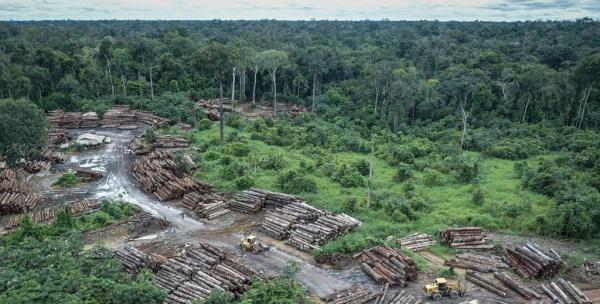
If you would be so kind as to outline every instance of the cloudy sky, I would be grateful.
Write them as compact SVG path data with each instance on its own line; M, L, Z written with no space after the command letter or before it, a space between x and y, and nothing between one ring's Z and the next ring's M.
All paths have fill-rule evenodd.
M83 19L87 20L108 19L266 19L306 20L310 19L355 20L369 19L378 20L385 18L392 20L492 20L496 21L511 20L555 20L574 19L584 17L600 18L600 0L413 0L302 0L178 0L4 0L0 0L0 20Z

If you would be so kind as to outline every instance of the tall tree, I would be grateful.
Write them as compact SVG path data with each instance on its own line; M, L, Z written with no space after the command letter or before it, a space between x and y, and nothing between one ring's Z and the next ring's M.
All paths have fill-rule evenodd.
M277 116L277 96L276 77L278 69L288 63L288 58L286 53L282 51L274 50L268 50L262 52L258 54L259 61L261 65L267 70L272 79L273 91L273 95L274 115Z
M573 78L575 85L580 91L579 104L577 113L576 124L577 127L581 128L583 124L590 94L593 88L597 87L600 83L600 53L597 53L586 58L579 63L573 72Z
M22 158L33 159L39 156L45 146L47 138L47 122L44 114L35 104L26 99L14 100L0 100L0 155L5 156L9 164L13 164Z

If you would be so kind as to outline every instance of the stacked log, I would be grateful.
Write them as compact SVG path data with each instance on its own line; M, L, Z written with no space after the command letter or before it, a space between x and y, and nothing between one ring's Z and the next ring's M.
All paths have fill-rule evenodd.
M144 268L147 268L154 271L158 270L160 266L160 260L152 255L148 255L136 248L132 246L125 246L114 251L114 258L119 261L123 264L123 268L126 272L135 276Z
M294 229L289 231L288 240L285 242L303 251L311 251L318 248L327 242L335 239L350 232L352 229L361 224L359 221L345 214L338 214L327 213L320 215L314 223L301 224L301 223L292 225Z
M381 284L386 282L391 286L396 286L405 287L408 281L414 281L417 277L417 267L415 262L409 257L386 245L374 247L370 249L364 250L354 255L353 258L360 260L363 271L373 279L376 283Z
M369 288L362 286L358 285L354 285L350 287L342 290L340 290L335 292L320 299L325 303L344 304L360 304L367 303L374 299L378 297L380 293L376 293L372 292Z
M66 130L67 129L57 127L51 127L48 131L48 140L49 138L48 144L53 146L57 146L67 141L68 139L68 134Z
M129 146L133 150L136 155L141 155L146 154L151 152L151 147L147 144L143 138L138 137L133 139Z
M48 111L47 117L48 125L51 127L57 128L60 127L61 122L64 115L64 111L62 110L50 110L52 111Z
M548 285L542 284L541 287L545 294L555 303L562 303L569 304L573 303L578 304L591 304L592 302L576 285L569 281L561 278L554 282L550 282Z
M258 274L251 268L243 264L239 260L228 253L207 243L202 243L197 246L186 249L183 255L170 259L165 263L161 265L155 277L156 285L164 289L168 294L166 303L187 303L197 300L202 301L209 297L213 289L218 289L226 291L237 297L248 289L252 278Z
M465 278L469 281L485 289L502 297L507 297L509 292L507 288L499 284L497 281L489 279L478 273L469 270L466 274Z
M398 245L402 248L411 250L412 251L420 251L428 249L432 245L436 242L432 239L431 235L415 233L405 237L397 240Z
M35 174L42 171L48 170L51 166L52 162L47 160L37 160L31 161L33 160L26 161L24 160L17 163L17 167L24 170L26 172L30 174Z
M81 128L94 128L98 127L98 124L99 118L96 112L87 112L83 114L82 113L82 117Z
M248 190L236 194L235 198L230 204L230 209L237 211L242 212L253 214L259 211L264 206L267 195L267 193L259 192L253 189Z
M38 197L29 192L29 182L31 178L30 174L19 179L15 171L8 168L4 162L0 162L0 214L8 214L23 213L34 208L38 201Z
M488 272L495 272L502 268L508 268L508 265L503 261L501 257L493 256L471 253L461 253L447 260L445 260L444 265L458 268L467 269L475 271L487 273Z
M84 182L88 182L95 181L100 179L104 176L101 172L91 171L92 170L76 169L75 174L80 180Z
M414 296L407 293L406 290L399 290L395 295L389 302L381 302L381 304L385 304L383 303L390 304L421 304L422 300Z
M212 99L206 100L202 99L197 102L195 106L198 108L202 108L206 114L208 119L212 121L219 121L220 118L219 99ZM229 99L223 97L223 109L224 113L227 112L232 112L233 108Z
M117 128L121 126L133 125L136 121L136 117L135 113L131 110L129 106L125 105L126 106L120 105L116 105L104 113L102 120L100 122L101 126L108 128Z
M209 194L214 192L212 185L195 179L187 174L181 174L178 169L170 154L163 152L152 152L138 160L134 166L133 173L146 192L151 193L160 200L164 201L182 198L186 193L193 192L204 194Z
M193 211L200 217L211 219L221 216L230 212L229 205L225 202L220 201L220 202L211 203L203 204L198 205L197 209Z
M551 249L546 252L539 246L528 242L525 246L519 246L512 249L507 247L507 252L504 258L505 262L515 269L518 274L524 278L550 278L555 276L564 267L564 262L558 253L553 249Z
M100 205L96 201L86 198L85 199L71 203L67 207L71 215L76 216L99 208ZM48 222L53 220L58 212L60 210L65 207L61 206L53 206L55 207L50 207L37 211L30 213L32 220L37 223Z
M5 225L3 226L7 229L12 229L20 225L20 223L23 217L23 214L14 214L9 216L7 221Z
M539 294L526 286L525 286L504 272L494 272L494 277L503 283L508 287L522 296L529 301L533 297L539 300L539 299L543 298Z
M485 233L482 228L478 227L463 227L461 228L449 228L440 232L440 242L450 247L460 249L492 249L495 247L490 244L486 244Z
M178 136L166 135L158 135L152 145L153 148L184 148L188 147L190 143L186 138Z
M167 120L148 111L135 110L134 112L136 120L136 121L144 123L152 126L156 126L160 125Z
M69 129L70 128L78 128L81 126L83 117L81 112L65 112L59 125L60 127Z
M274 238L281 240L288 236L288 232L292 227L293 224L298 223L308 223L316 220L322 211L303 202L299 203L294 203L275 209L275 211L267 211L266 217L261 226L263 232Z

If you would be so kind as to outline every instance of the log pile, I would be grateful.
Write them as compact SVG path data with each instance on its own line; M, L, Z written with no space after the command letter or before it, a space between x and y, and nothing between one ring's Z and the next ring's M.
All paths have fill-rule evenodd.
M195 179L187 174L181 174L170 154L166 152L153 152L137 160L133 168L133 173L146 192L151 193L160 200L164 201L182 198L186 193L195 192L202 194L209 194L214 192L212 185Z
M114 251L114 258L119 261L123 264L123 268L126 272L135 276L144 268L147 268L153 271L157 271L159 269L161 260L151 255L147 255L138 249L132 246L125 246Z
M129 106L125 105L126 106L120 105L116 105L104 113L102 120L100 122L101 126L108 128L117 128L121 126L126 126L134 124L136 121L136 117L135 113L131 110Z
M62 110L50 110L52 111L48 111L47 118L48 124L50 127L59 128L62 121L62 119L64 115L64 111Z
M133 150L136 155L141 155L146 154L151 152L151 147L145 142L144 138L138 137L133 139L129 146Z
M197 102L195 106L198 108L202 108L206 114L208 119L212 121L219 121L220 117L219 103L219 99L212 99L206 100L202 99ZM229 99L223 97L223 112L232 112L233 108Z
M155 277L156 285L164 289L168 294L166 303L189 303L196 300L202 301L209 297L212 289L222 289L237 297L248 289L252 278L257 276L256 272L225 251L206 243L200 243L199 246L187 248L183 255L169 259L166 263L161 265Z
M152 145L153 148L185 148L189 146L190 142L185 138L180 136L164 135L158 135Z
M194 211L199 217L211 219L221 216L230 212L229 206L226 202L220 201L215 203L199 204L198 206Z
M86 182L90 182L98 180L102 178L103 174L99 172L88 170L80 169L75 170L75 174L81 181Z
M480 254L470 253L461 253L447 260L445 260L444 265L458 268L467 269L484 273L497 271L502 268L508 268L508 265L503 261L501 257L497 256L493 256Z
M504 272L495 272L494 277L500 281L505 285L517 293L525 298L525 299L530 300L532 297L538 299L538 300L542 298L540 294L531 289L517 281L513 278Z
M7 229L12 229L20 225L20 223L23 217L23 214L14 214L9 216L7 222L4 226Z
M373 279L376 283L381 284L386 282L391 286L396 286L405 287L408 281L414 281L417 277L417 267L415 262L407 256L386 245L364 250L354 255L353 258L360 260L363 271Z
M31 179L32 175L27 175L19 179L15 171L8 168L4 162L0 162L0 214L6 214L23 213L34 208L38 202L38 198L29 191L29 183Z
M372 292L369 288L363 286L355 285L351 286L351 287L341 290L335 292L320 299L325 303L342 304L362 304L367 303L376 298L381 294Z
M554 282L550 282L548 285L542 284L541 287L545 294L555 303L562 303L569 304L573 303L578 304L590 304L592 303L588 297L575 285L570 281L560 278Z
M291 245L303 251L310 251L315 249L329 241L337 238L350 232L352 229L361 224L361 222L345 214L339 214L325 213L320 215L314 223L302 224L293 224L293 230L289 231L289 235L286 243Z
M61 206L53 206L55 207L50 207L37 211L27 213L31 218L33 222L38 223L48 222L53 220L60 209L64 207ZM86 198L82 200L73 203L68 206L70 214L76 216L90 211L99 208L99 204L92 200ZM3 226L7 229L11 229L19 226L22 218L23 214L10 215L8 222Z
M48 170L51 166L52 162L47 160L31 160L27 161L23 160L17 163L17 167L24 170L26 172L30 174L35 174L41 171L43 171Z
M304 200L297 196L289 194L277 192L268 191L268 190L257 189L253 188L252 191L264 194L266 195L265 201L265 205L269 206L278 207L283 207L289 204L295 203L304 202Z
M398 245L402 248L411 250L412 251L420 251L428 249L432 245L436 242L432 239L431 235L415 233L405 237L397 240Z
M48 132L48 140L49 138L48 144L55 147L60 145L68 140L67 132L66 129L55 127L51 127Z
M525 246L520 246L513 248L515 249L508 248L504 259L506 263L515 268L515 271L524 278L550 278L555 276L564 267L564 262L558 253L553 249L551 249L546 252L539 246L528 242Z
M157 126L168 120L156 115L151 112L147 111L136 110L134 112L136 120L136 121L144 123L153 126Z
M59 128L78 128L81 126L83 117L81 112L65 112L61 110L48 111L47 120L50 127Z
M267 194L263 192L259 192L253 189L245 190L237 194L236 195L234 200L230 204L230 209L241 212L253 214L259 211L264 206Z
M483 288L504 298L508 296L509 290L498 282L494 280L489 279L478 273L469 270L466 274L465 278L469 281Z
M82 113L82 117L81 128L94 128L98 127L98 124L99 118L96 112L87 112L83 114Z
M486 244L486 235L482 228L478 227L464 227L460 228L449 228L440 232L440 242L450 247L460 249L493 249L495 245Z
M414 296L407 293L406 290L399 290L389 302L380 302L375 304L421 304L422 300Z

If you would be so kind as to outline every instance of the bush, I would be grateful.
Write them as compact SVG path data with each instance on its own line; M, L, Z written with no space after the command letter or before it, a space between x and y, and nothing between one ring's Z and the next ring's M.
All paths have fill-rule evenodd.
M398 166L397 170L393 178L395 182L403 182L409 179L413 176L412 169L413 168L409 165L404 163L400 163Z
M287 164L285 159L283 155L278 153L272 153L260 159L259 164L261 168L265 169L276 170L280 170L286 167Z
M151 127L144 132L144 139L146 143L150 144L154 142L155 142L157 136L155 131Z
M456 177L459 182L468 183L474 183L478 181L480 174L480 159L476 157L469 156L462 154L452 159L450 165L456 173Z
M479 186L474 186L472 190L472 202L477 205L481 205L484 203L485 199L485 193L481 187Z
M355 211L358 205L358 202L356 198L354 197L349 197L344 200L343 203L342 207L345 212L350 212L350 213Z
M211 129L212 123L209 119L205 118L198 120L195 127L200 131Z
M365 160L357 160L359 161L355 161L352 165L353 168L363 176L368 176L369 174L370 165L369 161Z
M236 178L244 176L249 170L248 166L244 164L242 164L236 161L234 161L224 167L221 176L227 180L235 180Z
M213 151L209 151L204 154L204 158L209 161L216 160L220 159L222 155L217 152Z
M56 185L65 186L71 186L76 184L80 181L79 180L75 174L76 173L71 172L68 172L64 173L59 177L55 183Z
M338 167L334 175L333 180L339 183L343 187L359 187L364 186L364 180L360 173L353 168L345 164Z
M236 184L236 189L240 190L244 190L250 188L255 185L255 180L251 176L245 175L246 176L239 177L234 180L235 186Z
M243 142L231 142L227 144L226 144L224 148L224 152L227 154L239 157L244 157L248 155L250 153L251 149L249 145L247 143Z
M425 185L429 187L440 186L442 185L443 176L442 175L439 171L432 169L425 169L425 172L423 177L423 181Z
M244 122L244 118L242 114L236 113L225 113L224 116L224 121L225 125L229 126L236 129L240 129L243 126Z
M302 175L299 171L293 170L289 170L277 176L277 184L282 191L293 194L308 193L314 193L317 191L317 187L316 183L312 180Z

